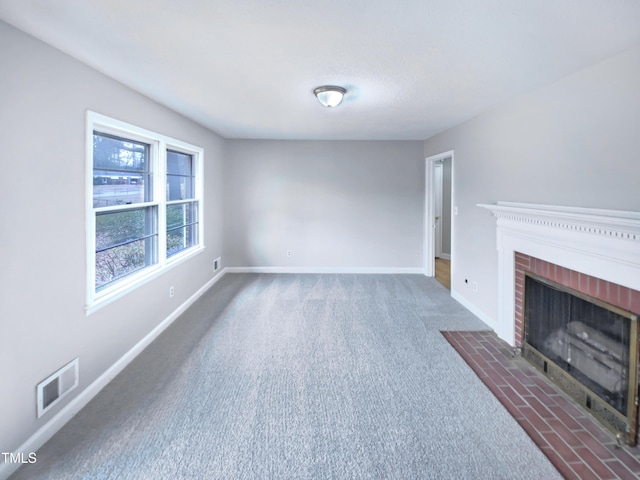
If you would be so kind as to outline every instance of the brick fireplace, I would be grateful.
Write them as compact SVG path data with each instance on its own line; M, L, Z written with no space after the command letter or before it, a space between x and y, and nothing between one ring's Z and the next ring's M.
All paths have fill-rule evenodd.
M522 339L522 297L518 290L522 283L518 276L527 268L534 273L598 298L605 297L609 303L621 302L620 307L640 314L640 212L635 212L503 202L494 204L479 204L480 207L488 209L497 219L498 281L498 318L494 326L497 335L512 346L519 345Z
M640 312L640 213L633 212L499 202L492 205L478 205L491 211L497 219L498 281L499 318L494 327L498 336L513 346L524 347L523 354L539 368L557 381L568 393L574 389L572 374L567 374L576 358L569 353L565 366L558 368L556 362L529 344L525 330L532 328L526 325L525 298L525 283L533 276L570 291L590 302L624 311L636 329ZM595 398L589 389L578 385L579 392L572 396L614 431L628 433L627 440L632 444L636 443L637 411L633 405L637 392L637 371L638 363L636 333L626 345L633 345L632 354L627 356L626 365L618 371L624 372L627 368L628 391L625 395L625 413L613 412L606 398ZM583 365L591 362L592 381L597 372L594 357L586 356ZM566 330L561 330L560 335L568 334Z
M524 295L525 273L529 272L584 294L620 308L640 315L640 291L570 269L518 252L514 252L515 276L515 312L514 339L517 346L521 345L523 339L524 305Z

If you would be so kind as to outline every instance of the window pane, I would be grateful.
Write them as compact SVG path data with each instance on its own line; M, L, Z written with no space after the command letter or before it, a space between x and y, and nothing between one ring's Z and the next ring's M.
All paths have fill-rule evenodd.
M194 190L195 181L193 167L193 156L186 154L167 150L167 200L170 201L188 199L192 199L195 195L195 188Z
M147 207L142 209L96 214L96 290L99 290L111 282L130 274L146 266L156 263L156 256L157 232L155 216L156 207Z
M167 259L183 250L184 250L197 244L197 224L187 226L173 230L167 232Z
M172 175L167 175L167 201L191 199L194 198L193 185L194 181L193 177L176 176Z
M139 240L96 253L96 290L98 291L114 281L130 274L147 266L146 260L147 240Z
M133 204L151 200L151 188L152 184L149 169L149 157L150 147L146 144L94 132L93 139L93 204L94 208L126 204Z
M145 179L147 175L127 173L99 170L94 170L93 177L93 204L94 208L117 205L141 203L145 201Z
M171 175L193 176L192 165L192 155L167 150L167 173Z
M148 171L148 161L149 145L142 143L94 132L93 139L93 155L94 169L113 170L136 172L143 172Z
M153 232L146 232L147 220L147 209L138 209L111 213L100 213L96 215L96 250L99 250L126 242L141 238Z
M167 258L198 243L197 234L197 204L193 203L184 203L186 204L171 205L167 205Z

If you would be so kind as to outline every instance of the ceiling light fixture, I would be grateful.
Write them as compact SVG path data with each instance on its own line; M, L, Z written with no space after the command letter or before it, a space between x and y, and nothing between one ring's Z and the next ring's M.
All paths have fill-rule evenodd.
M316 96L322 105L329 107L335 107L339 105L342 101L346 91L343 87L335 86L322 86L314 89L313 91Z

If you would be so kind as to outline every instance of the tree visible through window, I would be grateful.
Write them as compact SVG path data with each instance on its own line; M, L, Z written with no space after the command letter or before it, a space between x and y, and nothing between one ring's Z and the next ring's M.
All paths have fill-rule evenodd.
M94 145L93 204L96 209L96 254L95 263L96 267L95 286L98 290L121 278L156 262L155 247L157 240L156 206L142 206L146 203L152 201L152 180L149 168L149 145L94 132L93 139Z
M89 304L104 293L122 285L128 285L138 273L150 267L161 268L202 244L202 219L200 191L202 156L202 149L89 112L89 130L92 139L91 172L92 176L90 232L92 284L89 295Z

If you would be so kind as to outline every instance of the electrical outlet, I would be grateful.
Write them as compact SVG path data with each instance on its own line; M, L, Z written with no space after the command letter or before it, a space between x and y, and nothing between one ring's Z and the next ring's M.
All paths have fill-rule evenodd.
M291 257L292 256L292 252L291 250L287 250L287 257Z
M172 285L169 290L169 296L170 298L174 296L175 290L174 292L174 288Z
M219 258L214 259L213 264L213 270L214 272L218 270L220 268L221 262L221 257L217 257Z
M478 284L477 282L473 282L472 287L474 292L477 292L478 290Z

